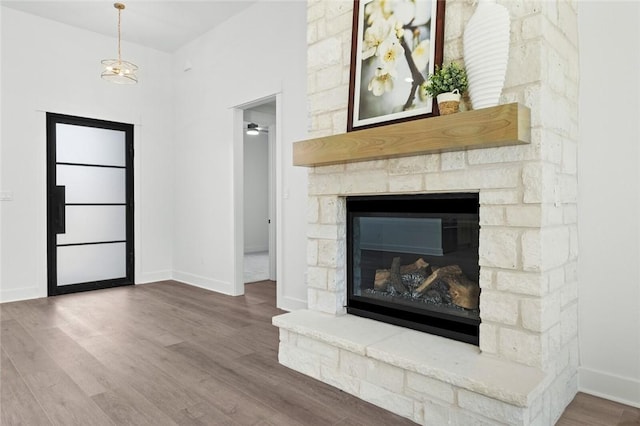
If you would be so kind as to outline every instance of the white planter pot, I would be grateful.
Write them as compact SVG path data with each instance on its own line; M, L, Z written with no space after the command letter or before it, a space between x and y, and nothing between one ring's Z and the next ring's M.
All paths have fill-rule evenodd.
M485 108L498 105L505 79L509 54L510 24L510 19L508 11L504 6L496 4L496 0L479 0L478 7L466 26L463 37L464 57L469 86L468 90L473 109Z
M439 107L440 115L446 115L458 112L461 95L457 89L452 92L447 92L437 95L436 99Z

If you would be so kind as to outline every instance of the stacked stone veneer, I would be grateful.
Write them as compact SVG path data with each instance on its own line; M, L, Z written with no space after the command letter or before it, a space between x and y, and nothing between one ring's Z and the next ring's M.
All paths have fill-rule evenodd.
M354 355L340 348L332 370L325 365L324 373L301 367L296 358L321 359L332 345L283 327L280 349L280 362L340 387L331 375L353 378L345 390L426 425L438 419L465 425L465 418L488 423L553 424L577 391L577 232L576 179L578 69L576 1L498 1L509 9L512 21L509 65L501 102L519 102L531 108L532 140L530 145L464 151L309 168L308 239L308 309L340 316L346 313L345 195L478 191L480 198L480 275L481 297L480 356L535 368L545 375L529 399L520 404L518 417L504 417L518 403L453 386L445 374L437 379L360 354L362 367L352 367ZM351 35L352 1L308 1L308 91L312 128L310 138L346 132ZM461 39L465 24L474 10L473 1L446 1L444 58L463 63ZM380 403L369 391L373 388L395 395L395 402ZM385 370L400 368L403 374L389 382ZM377 374L367 373L375 361ZM412 402L412 414L405 408Z

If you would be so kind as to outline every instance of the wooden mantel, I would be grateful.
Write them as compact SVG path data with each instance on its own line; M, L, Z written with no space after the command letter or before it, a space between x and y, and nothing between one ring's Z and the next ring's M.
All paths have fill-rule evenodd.
M311 139L294 143L293 148L293 164L297 166L319 166L432 153L530 143L531 138L530 123L530 110L522 105L514 103L454 114L415 120L325 137Z

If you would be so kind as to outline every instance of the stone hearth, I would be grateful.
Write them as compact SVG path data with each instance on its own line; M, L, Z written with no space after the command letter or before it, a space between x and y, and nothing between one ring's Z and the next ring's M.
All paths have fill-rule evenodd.
M519 102L531 109L531 144L525 145L449 152L309 168L308 247L308 309L273 318L281 333L279 362L422 424L553 424L577 391L577 273L576 155L577 147L577 39L575 6L565 2L502 2L510 11L512 21L509 69L501 102ZM480 201L480 347L345 314L346 281L345 274L345 197L349 195L424 193L478 192ZM314 138L345 132L352 2L310 2L308 7L309 79L308 87ZM463 62L461 40L464 25L473 11L472 2L448 0L446 9L445 60Z

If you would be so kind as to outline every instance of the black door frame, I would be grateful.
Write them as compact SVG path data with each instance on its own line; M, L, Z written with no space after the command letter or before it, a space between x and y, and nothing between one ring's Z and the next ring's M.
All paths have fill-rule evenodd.
M48 296L52 296L76 292L100 289L134 284L134 192L133 147L134 125L130 124L65 115L47 112L46 116L47 136L47 250ZM56 187L56 123L124 131L126 151L125 157L126 194L126 277L60 286L57 285L57 231L64 231L64 187ZM82 166L97 166L89 164L76 164Z

